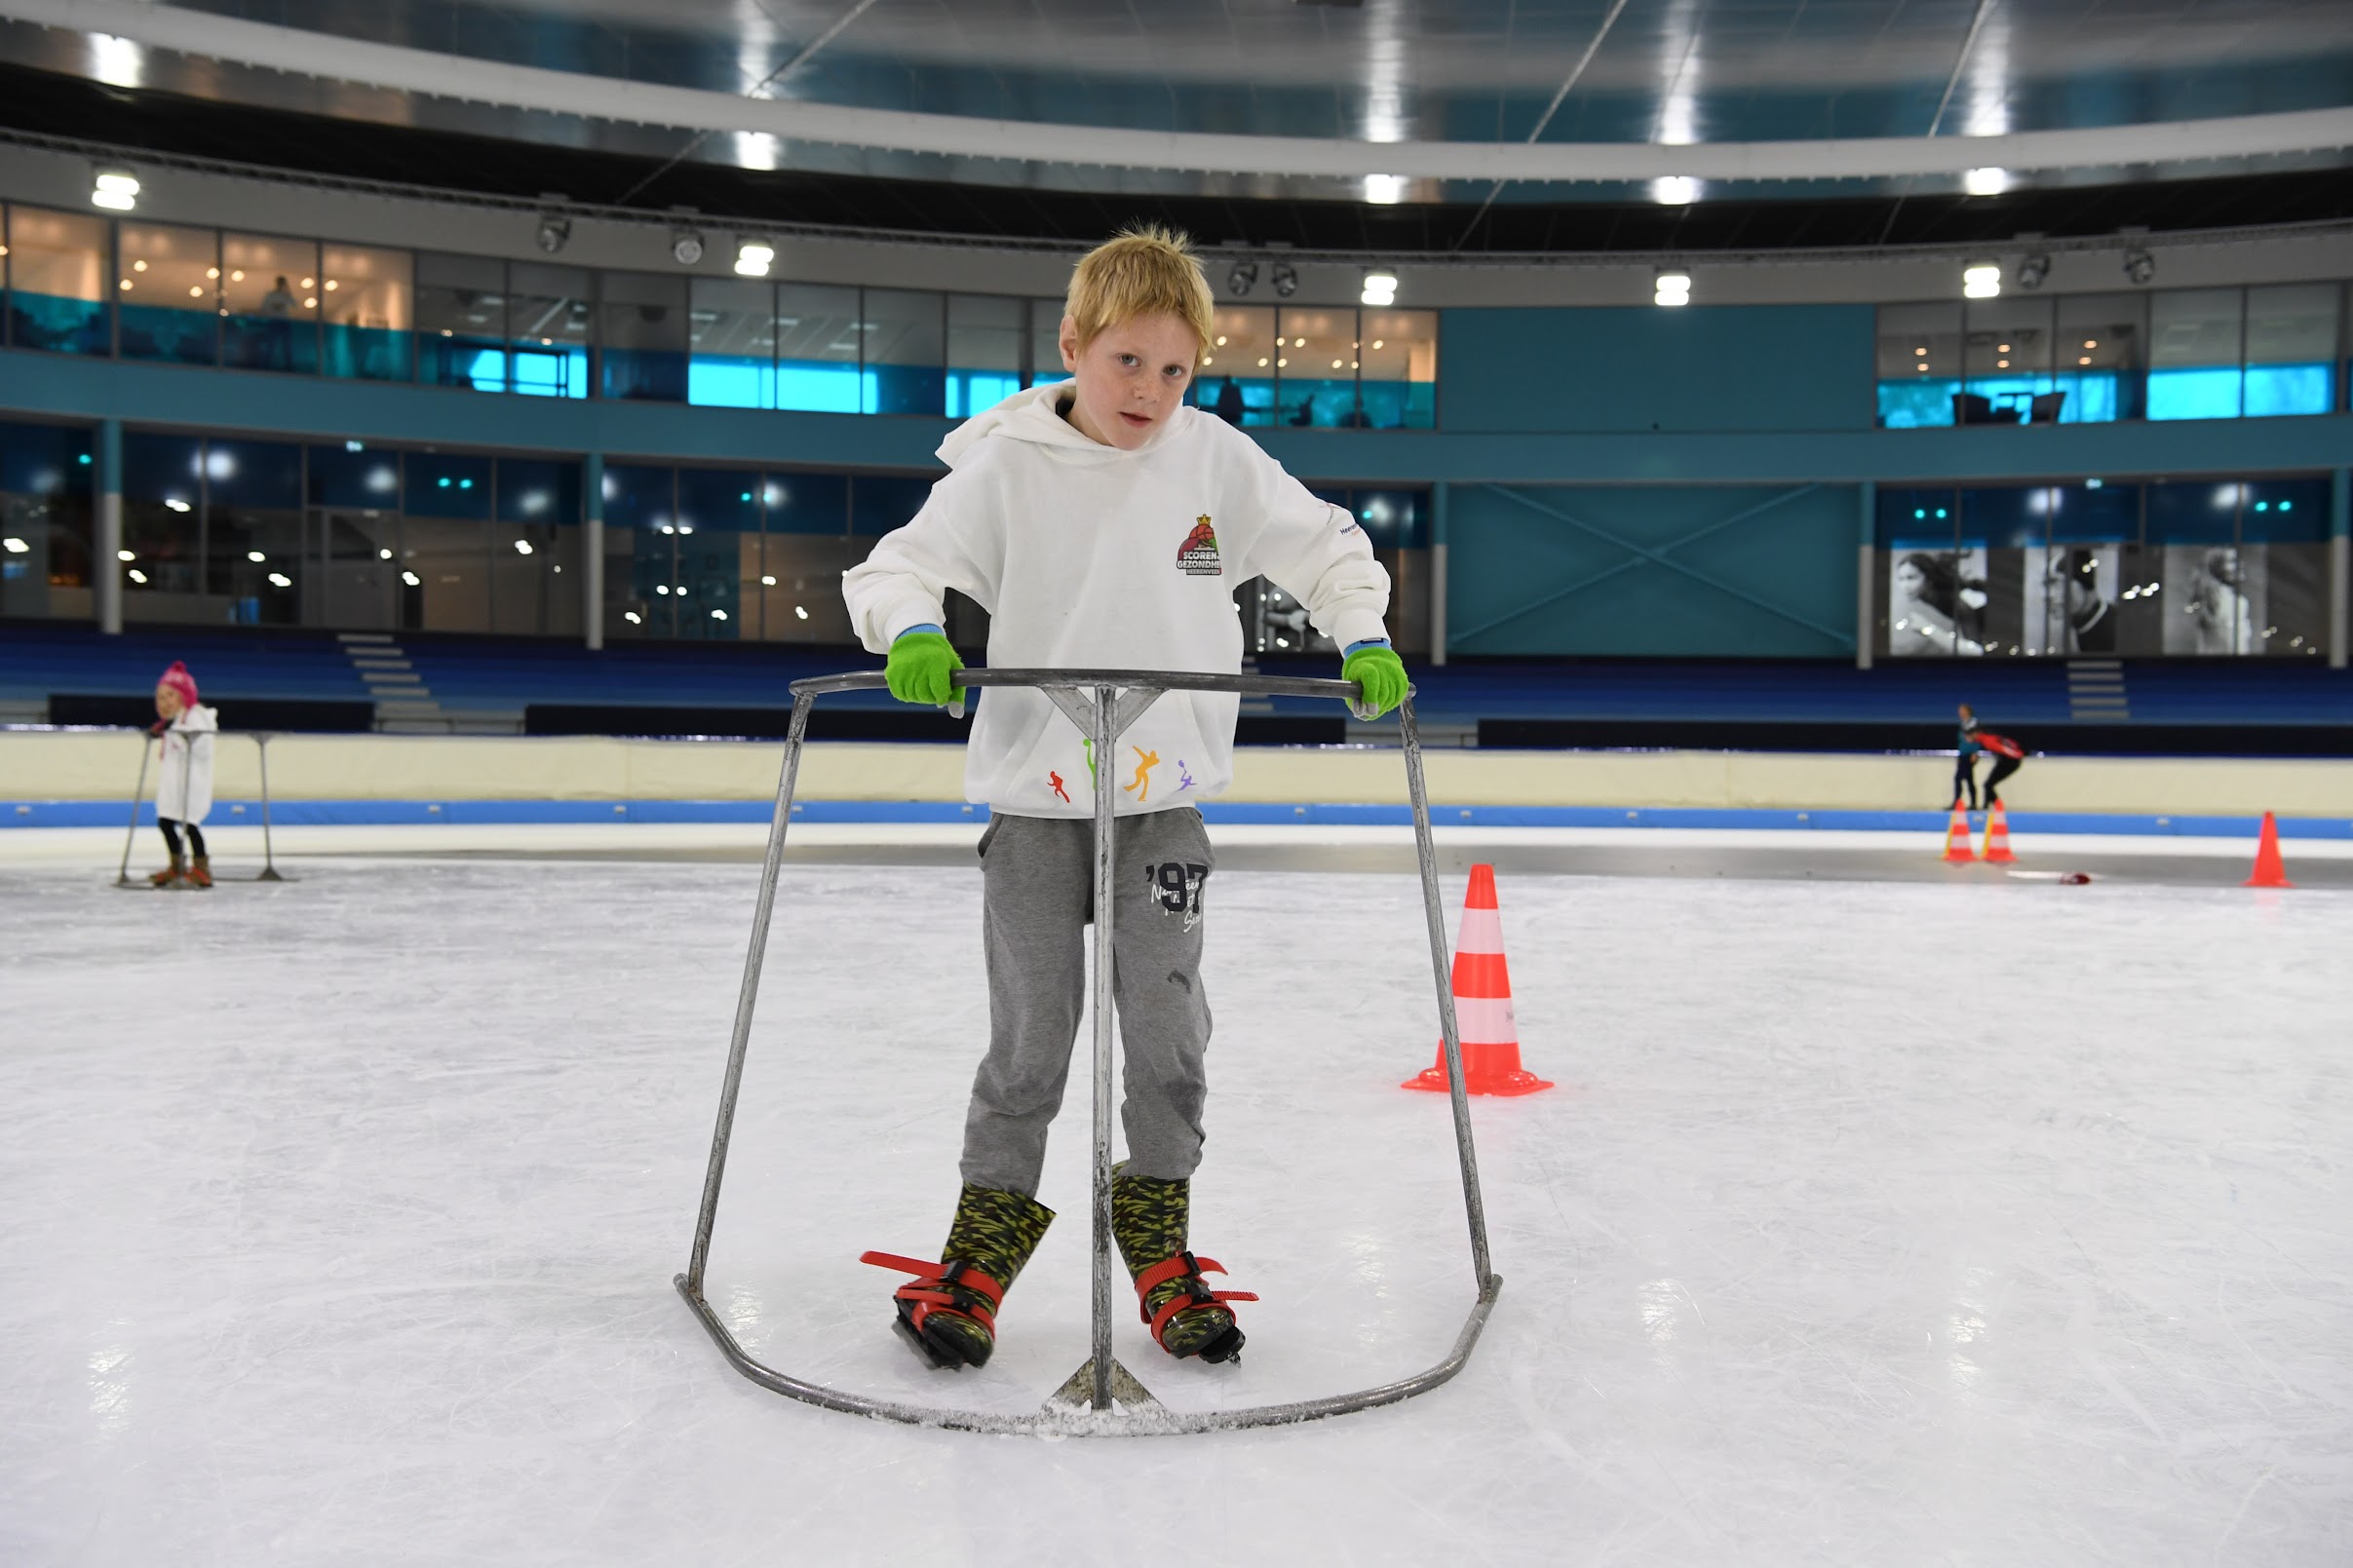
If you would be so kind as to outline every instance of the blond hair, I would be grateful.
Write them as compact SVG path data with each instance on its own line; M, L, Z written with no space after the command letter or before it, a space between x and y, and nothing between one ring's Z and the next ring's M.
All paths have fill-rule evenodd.
M1200 354L1211 346L1215 299L1198 258L1191 252L1189 238L1180 232L1147 224L1132 226L1084 256L1074 269L1065 302L1066 314L1074 323L1081 351L1105 329L1146 315L1165 313L1176 317L1194 331Z

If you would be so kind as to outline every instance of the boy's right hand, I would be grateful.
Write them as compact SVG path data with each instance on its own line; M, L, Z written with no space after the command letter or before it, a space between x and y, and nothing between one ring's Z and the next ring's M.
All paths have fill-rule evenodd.
M946 637L939 631L913 631L901 634L891 645L886 666L886 683L891 694L902 702L930 706L947 706L958 696L949 675L965 667Z

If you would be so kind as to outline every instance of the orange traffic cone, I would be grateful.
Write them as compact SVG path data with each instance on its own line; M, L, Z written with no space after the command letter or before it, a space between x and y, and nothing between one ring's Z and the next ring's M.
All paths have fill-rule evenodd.
M2252 876L2243 887L2291 888L2295 886L2287 877L2279 845L2275 814L2267 810L2262 817L2257 854Z
M1535 1078L1522 1067L1492 867L1484 863L1472 866L1450 977L1467 1093L1520 1096L1555 1087L1552 1083ZM1436 1064L1401 1087L1447 1093L1449 1088L1442 1037Z
M1982 858L1987 863L2013 863L2017 859L2011 848L2005 809L1996 798L1988 807L1984 852Z
M1971 843L1971 833L1962 800L1956 797L1951 812L1943 859L1949 862L1974 862L1977 858Z

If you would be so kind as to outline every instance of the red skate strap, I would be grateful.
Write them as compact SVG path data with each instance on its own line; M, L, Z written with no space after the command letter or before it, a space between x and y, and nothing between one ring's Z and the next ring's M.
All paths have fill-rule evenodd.
M860 1262L908 1273L918 1277L895 1292L895 1299L916 1303L915 1328L935 1310L972 1317L993 1331L993 1315L990 1309L1001 1304L1003 1288L994 1279L968 1265L960 1265L952 1279L947 1274L948 1264L869 1250L861 1254ZM958 1297L958 1290L986 1300L987 1306Z
M1171 1318L1189 1309L1233 1301L1256 1301L1261 1298L1253 1292L1209 1290L1202 1275L1227 1272L1215 1260L1180 1252L1144 1271L1135 1281L1139 1299L1139 1318L1147 1323L1156 1342L1161 1342L1162 1328ZM1155 1314L1142 1305L1150 1290L1160 1284L1181 1277L1191 1280L1186 1291L1169 1300Z

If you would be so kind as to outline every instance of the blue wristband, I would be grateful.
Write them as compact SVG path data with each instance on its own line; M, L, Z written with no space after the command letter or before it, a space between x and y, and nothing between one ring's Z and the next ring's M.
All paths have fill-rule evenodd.
M897 637L904 637L911 634L927 632L945 635L944 626L933 623L923 623L905 629ZM899 638L894 638L894 643Z
M1392 643L1386 636L1377 638L1365 639L1349 645L1342 650L1344 660L1364 649L1373 647L1391 647Z

